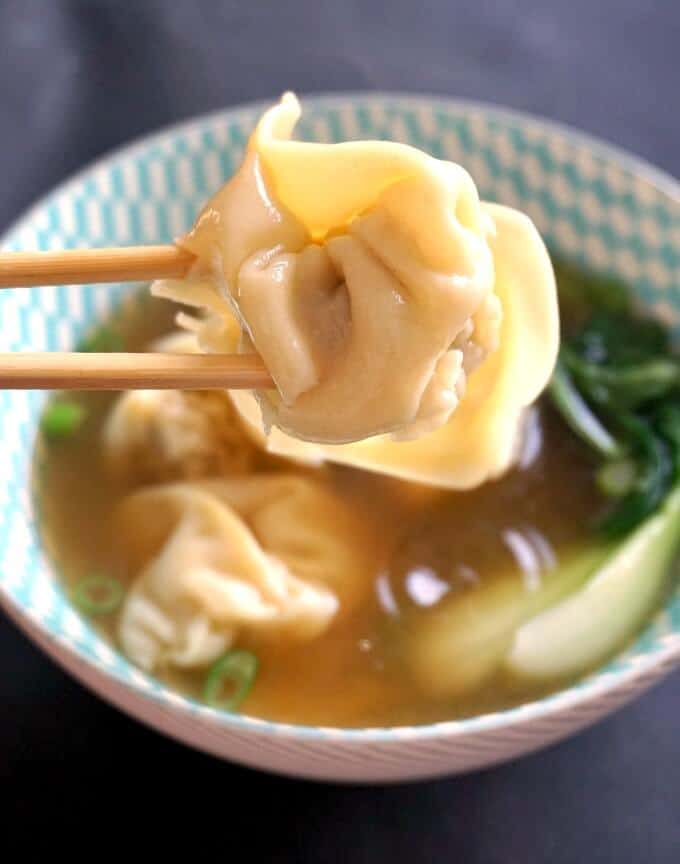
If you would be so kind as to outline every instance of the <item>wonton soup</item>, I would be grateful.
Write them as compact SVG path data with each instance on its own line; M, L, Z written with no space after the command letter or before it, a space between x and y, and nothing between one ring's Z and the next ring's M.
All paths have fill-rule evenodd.
M636 319L626 286L557 264L555 269L532 221L514 209L483 202L465 169L394 142L306 143L290 139L300 108L290 93L261 118L239 171L204 207L191 231L176 242L196 257L185 278L158 281L89 337L79 350L259 353L276 386L264 391L134 391L118 395L54 396L42 418L37 453L36 485L44 542L76 606L136 665L169 685L214 707L292 723L358 727L429 723L503 709L561 687L611 657L634 635L662 598L680 535L680 367L661 324Z
M357 726L431 722L496 709L521 701L531 692L498 673L490 676L478 666L477 646L460 643L450 694L413 668L410 628L427 626L428 617L479 597L478 609L469 607L471 618L497 615L493 589L519 596L534 590L536 583L549 583L566 551L583 542L602 506L593 482L592 459L547 404L540 403L533 418L519 467L503 478L471 492L449 492L389 478L355 468L329 465L312 470L260 452L246 438L239 464L222 466L228 477L294 477L329 491L350 514L346 541L359 549L344 564L358 572L337 572L338 580L363 583L350 591L348 610L312 641L287 642L264 636L241 639L237 643L259 657L257 678L241 709L256 716L298 723ZM133 489L148 489L152 482L180 481L209 471L207 480L219 479L220 462L183 466L149 453L146 462L110 468L102 442L103 430L116 396L94 393L78 396L87 418L72 436L43 441L39 449L41 512L45 544L70 590L92 573L115 578L129 591L136 575L138 548L153 545L148 522L157 517L159 502L137 502L138 512L126 520L118 510ZM141 350L173 325L168 303L146 298L141 306L134 302L110 327L120 334L129 350ZM185 670L171 664L154 670L160 680L201 699L209 663ZM118 645L121 609L91 619ZM210 412L210 401L228 399L220 393L192 394L198 411Z
M233 459L208 452L184 459L159 452L157 442L149 441L135 457L116 465L102 442L117 396L92 392L77 397L85 417L75 429L44 429L37 451L40 502L44 542L70 592L93 576L114 580L128 593L139 573L139 556L151 555L158 542L148 524L158 515L159 501L137 501L128 515L119 511L132 490L156 489L198 478L216 483L221 478L296 478L315 487L337 500L346 540L357 552L329 565L347 585L347 612L335 617L325 631L308 641L290 641L265 632L240 636L236 645L259 662L253 683L238 710L275 721L355 727L426 723L503 709L564 685L565 677L522 676L503 662L518 628L542 605L554 605L585 581L565 574L580 550L590 549L609 504L596 475L597 460L544 396L532 415L517 466L502 478L467 492L454 492L403 481L339 464L308 468L263 452L243 434L226 435ZM105 342L114 335L130 350L140 350L173 327L173 308L145 295L124 306L119 317L94 337ZM212 660L189 668L166 662L152 671L160 680L201 701L205 696ZM108 611L106 593L98 598L95 590L91 606L78 604L114 645L120 646L121 604ZM202 418L237 421L223 393L190 393L185 395ZM186 422L186 407L177 407L164 419L167 424ZM313 523L317 501L306 517Z

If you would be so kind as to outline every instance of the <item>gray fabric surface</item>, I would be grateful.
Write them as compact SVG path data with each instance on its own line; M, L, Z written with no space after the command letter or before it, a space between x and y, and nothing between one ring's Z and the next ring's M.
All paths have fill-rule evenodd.
M91 159L135 136L192 114L252 99L276 96L281 90L402 89L482 99L540 113L600 135L678 175L680 171L679 54L680 2L636 0L512 0L469 3L350 0L343 2L165 2L0 0L0 230L53 184ZM469 863L649 862L667 864L680 860L680 678L677 674L631 706L575 738L542 753L476 775L412 786L359 789L320 786L270 777L216 762L155 735L93 698L47 660L0 615L0 779L7 780L3 827L40 824L52 812L69 827L116 813L114 827L141 817L154 799L164 808L162 833L181 829L198 839L225 837L224 854L234 853L234 835L250 847L250 860L312 862L451 861ZM127 799L114 791L121 782L131 790ZM203 782L214 793L195 794Z

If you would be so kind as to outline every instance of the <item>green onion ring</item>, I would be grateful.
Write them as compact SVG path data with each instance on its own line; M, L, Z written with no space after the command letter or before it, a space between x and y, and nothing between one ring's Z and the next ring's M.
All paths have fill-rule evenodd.
M83 579L75 585L72 591L72 599L75 606L84 613L90 615L104 615L109 614L116 610L121 603L124 593L122 584L117 580L110 577L94 574Z
M86 417L86 409L82 404L72 401L62 400L53 402L47 406L40 420L40 425L43 432L48 439L55 440L69 438L79 429Z
M225 711L233 711L239 707L249 693L256 677L259 663L257 658L252 652L245 650L231 650L222 655L213 665L208 672L204 683L203 694L204 700L212 707ZM226 697L220 698L219 693L220 689L225 682L233 685L233 692Z

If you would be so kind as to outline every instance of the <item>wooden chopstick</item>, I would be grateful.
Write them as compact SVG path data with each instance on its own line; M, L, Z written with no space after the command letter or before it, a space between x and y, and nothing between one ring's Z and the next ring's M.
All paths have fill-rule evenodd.
M206 354L112 353L41 353L14 352L0 354L0 389L124 390L129 389L247 389L273 388L274 384L260 357L256 355Z
M122 390L127 389L257 389L274 387L272 380L259 355L124 353L38 353L18 352L0 354L0 389ZM183 277L195 259L193 255L173 245L87 249L39 252L0 252L0 288L70 284L108 283Z
M0 252L0 288L138 281L148 281L161 278L182 278L195 258L192 254L173 245L159 245L32 252Z

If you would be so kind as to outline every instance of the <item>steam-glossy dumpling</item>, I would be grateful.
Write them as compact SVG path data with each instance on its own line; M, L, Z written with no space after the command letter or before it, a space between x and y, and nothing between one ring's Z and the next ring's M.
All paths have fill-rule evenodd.
M249 477L153 487L130 495L121 506L120 524L131 571L139 574L126 596L119 622L119 637L123 650L135 663L148 670L167 665L190 667L208 664L233 643L241 631L260 638L271 634L295 640L310 640L321 634L340 611L351 610L370 586L370 565L363 527L341 501L313 480L293 475L258 475Z
M261 353L278 389L257 394L266 426L274 425L299 439L327 443L351 442L386 432L410 439L442 426L466 399L466 378L496 350L504 311L497 291L493 250L494 220L480 204L473 180L461 166L435 159L406 145L375 141L323 145L289 140L300 111L296 98L290 93L258 123L242 167L205 207L192 231L179 242L199 258L190 281L156 283L154 292L210 310L198 339L204 350L229 350L233 347L219 326L230 307L241 325L240 351Z
M559 340L559 325L553 272L547 251L532 222L518 211L497 205L483 204L484 209L493 220L496 233L489 239L495 263L495 292L503 307L499 346L469 379L464 400L445 425L413 441L399 442L380 436L341 446L320 445L299 441L275 428L265 437L260 409L254 397L246 391L232 391L231 397L254 437L272 453L310 462L328 460L427 484L454 489L472 488L505 472L513 463L520 452L528 406L538 397L548 381L555 361Z
M527 408L540 394L550 377L559 343L559 326L554 277L548 253L533 223L517 210L492 204L482 204L494 222L495 234L490 240L495 263L495 291L504 308L499 347L470 378L460 407L442 427L413 441L395 441L384 435L344 445L323 445L300 441L274 427L267 436L257 398L245 391L231 391L230 396L252 437L271 453L314 464L327 460L439 487L455 489L470 489L505 473L519 455L528 416ZM230 351L238 342L238 326L225 310L219 317L221 338ZM197 324L185 315L179 321L195 333ZM185 350L197 350L196 342ZM203 326L214 331L217 324Z
M143 483L195 479L247 472L253 466L256 450L226 391L137 390L124 393L116 400L104 426L102 439L106 460L113 474L123 479ZM152 346L154 350L190 353L197 350L195 337L189 331L177 333L158 341Z

